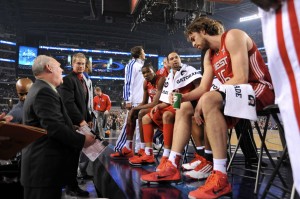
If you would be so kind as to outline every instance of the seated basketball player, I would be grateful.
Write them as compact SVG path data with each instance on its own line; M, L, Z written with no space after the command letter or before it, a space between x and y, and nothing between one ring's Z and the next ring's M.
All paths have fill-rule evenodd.
M143 99L142 103L135 107L130 110L126 123L126 133L127 137L125 145L120 152L117 152L110 155L111 159L127 159L133 156L132 143L136 122L136 119L139 119L139 124L141 127L141 118L150 111L151 108L158 104L160 95L165 81L165 77L161 75L156 74L154 69L150 62L142 67L142 73L145 79L143 87L144 89ZM142 129L140 127L141 148L138 153L140 157L144 152L145 146L141 143L144 143L144 138ZM151 102L148 104L149 98Z
M203 77L199 86L191 92L183 95L183 102L181 106L180 113L176 113L174 137L180 133L184 132L188 127L191 116L193 113L197 124L205 124L205 128L213 153L213 171L206 181L204 185L189 193L189 198L217 198L231 193L231 186L227 179L226 166L227 129L235 125L239 118L255 120L257 118L256 114L256 110L261 110L266 106L274 103L274 94L272 85L270 75L261 55L252 39L243 31L235 29L220 34L218 25L215 20L203 17L198 17L186 28L186 36L195 48L201 49L208 49L205 55L204 62L204 72ZM177 146L174 145L175 140L173 140L172 150L169 159L164 167L161 171L142 176L142 181L173 181L180 180L179 164L182 147L187 141L182 139L178 141ZM215 91L209 91L215 75L222 83L219 90ZM186 101L199 99L195 112Z
M154 127L157 126L163 130L164 140L164 151L162 159L160 164L157 168L157 171L161 169L168 158L170 151L171 147L174 124L175 110L169 102L169 93L175 91L182 93L186 93L190 91L195 88L195 85L198 85L201 76L200 71L197 71L194 67L182 64L179 55L175 52L173 52L168 55L168 61L171 66L172 71L168 76L162 93L160 99L161 103L154 107L151 112L143 117L143 123L144 137L146 144L145 154L139 158L130 161L131 164L137 166L144 164L154 163L154 158L152 146L152 143L154 131Z

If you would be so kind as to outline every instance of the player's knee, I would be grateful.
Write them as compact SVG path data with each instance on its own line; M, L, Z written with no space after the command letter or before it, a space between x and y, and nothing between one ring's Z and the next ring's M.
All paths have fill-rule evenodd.
M148 124L152 122L151 117L150 119L149 115L146 115L142 117L142 123L144 124Z
M216 109L220 109L222 102L222 96L220 95L221 96L217 95L220 93L212 92L207 92L209 93L205 93L201 98L202 108L203 114L206 114Z
M175 116L172 112L166 111L163 115L163 122L166 123L174 123Z

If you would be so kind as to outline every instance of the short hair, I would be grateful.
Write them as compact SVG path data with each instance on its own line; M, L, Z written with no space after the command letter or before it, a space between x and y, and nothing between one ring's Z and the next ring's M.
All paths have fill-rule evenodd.
M173 51L169 53L168 52L167 58L166 56L168 63L169 61L169 56L171 53L175 53L180 57L178 53L174 51Z
M87 59L85 55L82 53L77 53L73 55L72 58L72 65L74 63L77 58L82 58L86 60Z
M185 36L188 38L190 34L191 34L194 32L199 32L204 30L206 33L212 36L215 35L219 35L223 33L224 31L224 27L221 21L212 19L207 17L197 17L199 18L195 18L187 27L185 31Z
M45 66L51 62L52 57L44 55L41 55L37 56L34 60L34 62L32 66L32 71L34 76L37 76L44 72Z
M103 92L102 91L100 87L95 87L95 91L99 92Z
M139 58L142 52L143 48L142 46L136 46L130 49L132 50L129 52L131 52L131 56L136 59Z
M145 63L142 67L142 69L145 68L151 68L155 73L155 70L152 64L152 62L147 62L149 63Z

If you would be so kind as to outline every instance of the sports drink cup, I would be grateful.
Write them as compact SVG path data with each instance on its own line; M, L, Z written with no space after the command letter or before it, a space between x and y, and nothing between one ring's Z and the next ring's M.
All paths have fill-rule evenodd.
M180 108L181 103L182 95L181 93L173 93L173 108L177 109L181 109Z

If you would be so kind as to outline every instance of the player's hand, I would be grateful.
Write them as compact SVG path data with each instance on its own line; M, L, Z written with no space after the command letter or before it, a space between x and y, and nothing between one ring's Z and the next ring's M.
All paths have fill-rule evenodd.
M202 114L202 107L201 98L198 102L198 103L195 109L194 116L194 117L196 124L200 126L202 124L204 124L204 121L201 116Z
M130 103L126 103L125 109L126 107L127 110L131 110L132 106L132 104Z
M169 97L169 102L172 106L174 102L174 92L170 92Z
M159 105L157 105L153 107L150 112L150 117L153 118L153 114L157 111L159 110Z

